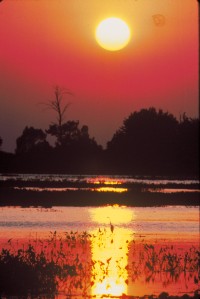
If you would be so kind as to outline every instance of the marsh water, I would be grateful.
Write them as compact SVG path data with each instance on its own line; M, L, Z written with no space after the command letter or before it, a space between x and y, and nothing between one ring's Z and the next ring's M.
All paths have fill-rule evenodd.
M128 207L115 205L117 206L91 207L54 207L50 208L34 207L25 208L21 207L4 207L0 208L0 237L13 238L29 238L38 236L48 236L49 231L56 231L60 232L71 231L85 231L90 232L96 229L101 228L109 229L110 223L114 225L116 231L123 228L127 234L137 237L143 234L145 239L174 239L182 241L191 241L197 239L199 231L199 214L198 207L171 206L159 207Z
M129 207L121 205L74 207L72 202L72 206L34 207L6 206L0 208L0 237L1 247L6 247L11 240L17 246L31 240L47 240L53 232L60 236L65 236L69 233L80 234L87 232L92 238L91 245L87 247L83 253L85 261L90 258L94 261L98 261L98 265L109 264L106 271L94 267L87 279L93 281L87 291L87 296L108 296L121 296L125 294L131 296L157 295L164 291L172 295L194 294L197 289L196 274L192 267L182 272L178 270L173 272L168 270L158 271L138 271L149 264L148 256L156 253L157 259L164 251L168 252L164 257L178 256L179 261L184 259L186 251L191 253L195 250L199 250L199 208L195 206L167 206L145 207ZM130 182L131 178L111 177L109 182L115 182L119 188L121 180ZM88 180L88 176L83 178L71 176L67 180ZM81 296L81 290L74 289L71 295ZM59 298L66 295L66 289L60 288ZM56 176L54 180L63 180L63 176ZM89 181L94 180L98 181L97 177L89 177ZM40 180L48 180L51 178L42 176ZM21 180L27 180L27 176L21 176ZM152 249L145 253L147 247ZM35 177L31 176L33 182ZM145 180L147 186L149 181ZM9 178L1 177L5 180ZM159 184L159 180L154 183Z

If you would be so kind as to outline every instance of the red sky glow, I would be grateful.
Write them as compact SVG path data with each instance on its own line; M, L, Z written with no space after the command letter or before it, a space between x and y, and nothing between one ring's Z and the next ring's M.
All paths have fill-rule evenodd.
M181 113L186 112L189 117L198 117L198 2L194 0L95 0L51 0L28 0L7 0L0 2L0 101L1 105L0 114L0 135L3 140L2 150L14 151L16 138L20 136L25 126L33 126L37 128L47 129L49 124L54 120L55 115L50 111L45 111L39 103L48 101L53 95L53 87L57 85L70 89L74 95L66 100L72 103L67 113L67 119L79 120L81 125L85 124L89 126L90 135L95 137L98 143L105 145L129 114L134 111L154 106L174 114L178 118ZM100 47L95 40L95 29L99 22L110 16L119 17L126 21L131 31L131 39L128 45L120 51L110 52Z

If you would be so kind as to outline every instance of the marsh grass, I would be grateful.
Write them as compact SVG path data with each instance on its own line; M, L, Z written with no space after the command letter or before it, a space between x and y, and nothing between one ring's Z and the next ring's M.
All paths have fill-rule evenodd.
M137 245L133 240L133 245L131 246L132 262L129 267L129 271L132 281L137 280L139 276L143 274L145 278L146 283L153 282L157 280L162 281L163 287L165 289L170 283L177 282L181 275L184 279L186 285L192 282L198 286L198 284L200 277L200 251L196 247L192 246L186 250L177 248L177 246L171 245L148 244L144 243L144 241Z
M107 238L111 238L108 241L114 245L113 237L112 233L100 229L97 233L93 234L73 232L67 232L61 235L56 232L50 232L49 239L38 239L30 240L21 244L10 239L4 249L3 247L0 254L0 295L11 296L9 295L26 296L54 296L60 293L65 294L67 298L74 295L89 296L91 287L96 283L96 279L103 280L109 273L109 266L112 256L105 262L93 259L91 253L91 248L93 240L98 241L101 247ZM187 250L178 250L174 245L163 245L149 244L142 241L132 241L129 244L129 261L124 269L120 269L122 276L126 271L128 274L126 285L137 280L144 275L146 284L160 279L165 290L169 284L178 280L181 275L185 277L185 283L193 282L198 287L200 269L199 268L200 252L193 246ZM98 267L98 277L93 274ZM121 261L116 261L116 267L119 267ZM126 298L125 295L120 298Z

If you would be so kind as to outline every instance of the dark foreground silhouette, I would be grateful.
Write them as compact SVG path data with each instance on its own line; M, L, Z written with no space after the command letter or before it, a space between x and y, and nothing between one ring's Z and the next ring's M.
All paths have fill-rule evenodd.
M47 298L53 298L60 292L69 298L77 298L74 294L79 294L78 298L89 297L88 298L96 297L90 295L90 290L92 286L109 276L110 264L112 256L105 261L95 260L90 254L90 246L93 241L98 242L100 247L105 246L102 242L106 236L106 242L110 242L114 247L112 232L103 231L99 230L96 234L89 234L85 232L79 234L76 232L66 232L64 236L58 235L56 231L51 233L49 239L33 240L20 244L11 240L8 241L7 247L2 249L0 253L0 271L1 275L0 286L0 295L4 297L15 296L26 298L31 296L35 298L42 295ZM188 287L192 283L194 289L198 289L198 261L200 252L193 246L186 249L177 248L171 245L151 244L133 240L129 245L131 249L131 253L134 263L129 262L124 269L119 270L123 278L123 273L128 274L127 285L131 281L135 282L144 276L144 289L146 283L154 283L155 276L160 278L167 291L167 285L176 283L180 276L184 275ZM155 299L180 298L185 299L194 298L198 298L198 290L192 292L191 296L186 294L182 296L170 296L166 291L161 293L159 296L151 295L140 297ZM138 298L138 297L124 295L119 296L104 294L103 298ZM94 269L98 269L98 275L94 275ZM119 260L115 261L117 267ZM122 257L126 260L126 256Z

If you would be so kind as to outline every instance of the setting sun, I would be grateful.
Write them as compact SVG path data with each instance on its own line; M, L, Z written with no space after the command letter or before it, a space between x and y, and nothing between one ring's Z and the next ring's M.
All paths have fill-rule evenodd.
M108 18L104 20L97 26L96 31L96 39L99 45L103 48L110 51L117 51L123 48L129 43L130 37L131 35L129 26L122 20L121 19L112 17L113 18Z

